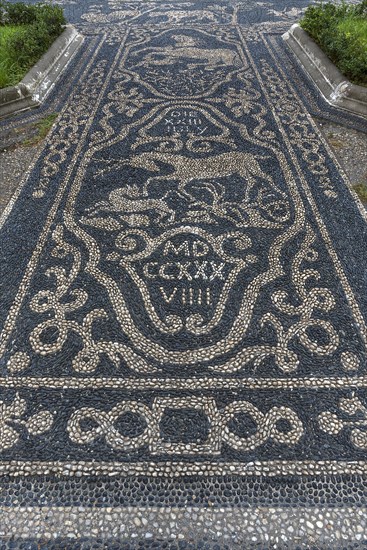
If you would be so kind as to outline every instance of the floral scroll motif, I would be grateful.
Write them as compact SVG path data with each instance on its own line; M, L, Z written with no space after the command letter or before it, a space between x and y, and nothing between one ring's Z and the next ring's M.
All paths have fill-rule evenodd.
M117 367L120 363L122 356L136 372L150 372L150 368L146 362L125 345L117 342L96 341L92 335L92 327L94 322L108 317L104 309L95 309L88 313L81 324L74 320L69 318L71 314L85 305L88 299L88 293L80 288L70 289L81 268L81 255L77 248L65 241L62 226L58 226L53 233L53 238L57 243L52 252L52 256L61 259L72 258L72 266L68 273L64 267L56 266L47 269L46 274L50 279L54 279L54 289L40 291L32 298L30 306L33 311L39 313L51 313L52 317L41 323L30 333L30 342L34 351L46 357L62 350L71 331L78 334L82 338L83 344L82 349L72 361L72 367L76 372L85 373L90 373L95 371L99 364L101 355L105 354ZM52 330L57 336L52 342L47 342L45 337L48 330Z
M71 147L75 146L79 141L81 131L87 126L89 119L88 113L90 109L91 102L97 99L100 90L105 76L106 62L107 61L103 60L97 63L88 80L87 85L81 91L74 94L73 99L64 112L62 118L49 140L38 184L33 193L33 198L42 198L45 194L51 180L54 177L58 174L66 159Z
M318 256L316 250L312 248L312 243L316 240L313 233L309 227L308 232L304 245L294 259L292 267L292 278L300 304L297 306L292 304L287 291L278 291L273 294L272 299L274 305L280 312L290 316L295 316L299 319L288 330L284 330L280 322L275 315L269 313L264 316L262 322L271 324L276 331L278 340L276 355L276 361L281 370L288 372L295 370L300 362L296 353L288 349L288 344L296 337L306 349L319 356L330 355L335 352L339 344L339 337L331 322L314 316L316 311L329 313L335 305L335 300L330 290L320 287L307 288L308 281L320 279L320 275L317 270L308 268L301 270L301 266L304 261L313 262L317 260ZM322 345L310 339L307 331L313 327L319 327L328 337L328 341Z
M367 451L367 408L357 396L351 396L340 399L339 404L340 415L330 411L323 411L318 417L319 426L322 431L331 435L338 435L344 430L350 428L350 440L353 445L359 449ZM343 419L343 416L351 417L346 420Z
M328 313L335 307L335 300L330 290L324 287L316 286L310 288L309 284L312 280L316 281L320 279L320 273L315 269L303 267L304 262L315 262L318 258L318 254L312 246L315 240L315 235L308 225L307 232L300 250L295 256L292 263L292 281L296 296L292 297L286 290L275 291L272 295L272 303L278 312L296 320L286 330L279 316L270 312L264 314L260 322L262 328L267 324L273 327L276 333L277 342L275 346L267 345L251 347L242 354L242 363L235 363L224 367L225 372L234 372L252 360L256 368L268 357L274 356L277 365L282 372L289 373L295 371L299 365L299 358L296 352L288 348L289 344L297 338L304 348L318 356L330 356L337 350L339 343L339 338L338 334L330 321L318 317L317 312ZM328 337L326 343L320 343L310 338L309 331L315 327L323 332ZM221 367L213 367L213 370L220 371ZM298 305L293 304L294 297L297 299Z
M261 65L262 76L269 86L269 93L278 117L287 128L289 138L298 150L300 154L306 162L310 171L318 181L324 195L334 200L338 195L325 160L322 144L310 125L307 114L304 112L299 103L289 89L286 82L272 69L268 62L263 61Z
M31 435L37 436L43 434L51 429L53 422L53 414L46 410L40 411L24 421L22 418L26 412L27 404L25 400L20 398L18 393L13 400L10 404L0 400L0 452L11 448L19 441L21 434L21 430L25 430Z

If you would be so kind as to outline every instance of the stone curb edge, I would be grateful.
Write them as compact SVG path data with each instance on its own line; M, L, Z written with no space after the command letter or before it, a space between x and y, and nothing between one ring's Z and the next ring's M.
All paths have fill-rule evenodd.
M367 88L353 84L347 80L327 56L313 40L298 24L294 24L282 37L296 56L299 62L315 83L322 94L331 105L342 108L362 116L367 116Z
M41 104L54 86L56 80L68 63L75 52L85 39L72 25L67 25L64 31L53 43L49 49L29 71L18 85L8 87L0 90L0 118L35 107Z

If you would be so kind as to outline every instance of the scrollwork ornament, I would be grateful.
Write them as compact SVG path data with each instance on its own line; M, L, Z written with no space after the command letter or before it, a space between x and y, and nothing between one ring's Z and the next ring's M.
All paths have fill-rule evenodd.
M105 309L94 309L85 316L81 324L70 318L70 314L81 308L86 304L88 297L87 292L78 288L70 289L81 268L81 256L76 247L67 243L64 237L63 228L59 225L52 234L56 245L52 252L52 256L62 259L71 258L72 265L68 272L64 267L56 266L49 268L46 272L46 276L53 278L55 283L53 290L41 290L31 299L30 308L37 313L50 313L52 317L42 322L34 328L30 335L30 341L33 351L43 356L49 356L61 351L65 344L70 332L74 332L80 336L83 342L83 346L81 350L72 361L72 367L76 372L85 373L92 373L98 368L102 354L106 355L116 367L120 366L122 359L137 372L151 373L152 369L145 360L125 345L118 342L96 341L92 335L93 323L98 320L108 319ZM55 336L49 343L46 337L48 331L52 331Z
M330 435L337 436L344 430L348 430L351 443L355 447L364 451L367 451L367 409L359 397L353 395L341 398L339 402L339 408L340 414L328 410L323 412L318 415L318 422L320 430ZM353 418L345 419L345 416Z
M144 105L144 96L137 88L133 88L129 90L126 90L125 82L118 82L115 86L113 90L108 94L108 98L112 100L112 104L115 108L118 113L126 116L130 118L134 116Z
M104 436L107 444L116 450L127 451L135 450L143 446L149 442L149 433L148 425L151 424L152 413L150 409L142 403L130 401L121 403L108 412L95 409L90 407L77 410L72 415L68 423L68 431L70 439L74 442L80 444L87 444L93 442L97 437ZM124 436L114 427L114 423L122 416L127 413L132 413L136 414L148 423L142 433L135 437ZM96 426L90 429L83 430L82 425L87 419L95 422Z
M296 352L288 348L290 343L296 339L310 352L318 356L330 356L336 351L339 345L339 337L337 332L330 321L317 316L318 312L327 313L331 312L335 305L335 299L329 289L321 287L309 288L309 281L321 279L318 270L303 266L305 262L315 262L319 254L311 247L315 240L315 235L310 227L306 225L306 234L300 249L292 263L292 281L295 292L292 297L286 290L278 290L272 293L272 303L275 309L290 318L295 319L289 328L285 329L279 317L272 312L268 312L263 315L260 321L261 328L270 325L276 333L277 345L254 346L246 349L240 355L242 362L238 361L232 365L225 365L224 370L228 372L235 372L247 364L252 362L255 369L267 358L273 356L277 367L286 374L296 371L299 365L299 358ZM315 328L327 335L327 341L321 343L311 338L310 334ZM212 370L220 372L221 367L208 367Z
M291 445L295 445L299 440L303 434L303 428L302 423L295 412L291 409L283 406L279 407L273 407L268 413L264 414L256 407L252 403L238 401L230 404L222 411L223 433L223 441L236 450L245 451L251 451L263 444L270 439L276 443ZM232 433L229 428L228 424L237 415L242 413L248 414L256 425L256 430L254 434L244 438ZM279 430L277 426L280 420L286 421L289 425L289 429L284 432Z
M338 195L337 190L330 174L326 161L325 154L322 149L322 144L310 125L307 115L294 95L290 90L285 80L280 77L272 68L267 61L263 60L261 64L261 69L262 77L265 81L269 89L270 97L273 103L278 116L285 127L290 139L305 161L311 173L317 178L319 186L323 190L323 194L331 199L336 199Z
M26 400L21 398L17 393L15 397L11 402L0 401L0 452L10 449L17 444L21 437L21 433L24 429L31 435L38 436L43 434L51 429L54 419L53 414L47 410L42 410L34 414L27 419L22 418L26 415L27 405Z
M53 177L57 175L66 160L71 147L76 145L80 138L81 133L88 123L89 118L90 104L97 99L105 77L106 61L102 60L96 64L87 81L81 91L73 93L73 99L69 104L63 114L62 119L56 127L48 141L38 184L33 192L33 198L43 198Z
M249 452L269 442L280 445L295 446L304 434L303 425L296 412L287 406L273 407L266 413L262 412L250 402L244 401L233 402L222 409L218 409L213 400L204 398L197 400L187 397L173 399L167 398L156 398L151 407L139 402L131 401L121 402L109 411L88 407L76 410L72 414L68 422L67 429L71 441L79 445L85 445L93 442L98 438L103 437L107 445L117 451L129 452L148 446L153 455L165 450L173 453L179 451L183 454L198 454L200 450L189 444L183 448L181 443L170 443L162 446L160 427L161 422L166 410L172 408L180 410L190 408L202 411L210 419L211 427L208 436L209 445L205 450L211 454L216 454L223 443L240 452ZM239 415L244 413L249 416L256 426L255 431L252 435L240 436L233 432L230 423ZM122 435L116 427L118 420L129 412L137 415L140 428L135 436ZM281 421L285 422L286 427L283 431L278 427ZM93 426L88 427L88 422L93 421Z

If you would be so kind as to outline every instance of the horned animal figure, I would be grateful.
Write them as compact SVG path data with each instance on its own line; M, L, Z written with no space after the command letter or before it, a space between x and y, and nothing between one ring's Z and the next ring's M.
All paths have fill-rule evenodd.
M217 48L207 49L200 46L194 38L183 34L172 37L176 44L159 47L152 47L146 48L147 53L143 57L142 61L136 64L136 66L159 65L168 65L176 63L179 61L185 61L194 59L198 63L212 67L221 66L234 66L239 67L241 62L237 52L227 48ZM139 55L144 52L138 51Z
M179 23L183 20L195 18L195 21L206 19L213 23L217 22L216 14L210 11L206 10L193 10L189 11L181 10L174 10L170 11L168 10L166 11L154 11L150 13L150 17L165 17L169 20L164 23Z
M81 18L91 23L108 23L116 21L121 21L127 18L135 17L139 15L139 11L135 10L120 10L107 14L103 14L102 12L98 11L87 13L82 15Z
M123 166L127 166L154 172L154 175L149 177L145 183L144 190L146 197L148 197L148 190L150 183L154 180L167 181L178 180L179 184L179 190L185 193L187 184L193 180L199 180L203 179L207 180L231 176L237 174L244 178L248 183L245 198L249 198L249 192L255 182L255 177L260 177L267 182L271 188L279 193L273 182L271 176L263 172L257 160L251 153L241 152L231 152L208 156L204 158L194 158L172 153L149 152L145 152L123 160L117 160L113 165L110 163L108 168L100 170L97 174L97 176L116 168ZM168 174L158 175L162 170L161 164L165 164L174 168Z
M108 161L110 165L96 174L98 176L122 166L126 166L139 169L144 169L154 174L147 178L143 187L139 189L137 185L121 187L113 190L109 195L108 200L97 203L89 213L95 213L100 210L119 212L120 214L148 212L153 211L157 214L160 223L164 218L169 222L175 221L175 212L166 202L172 190L168 190L160 198L152 198L150 186L154 182L169 182L173 180L177 182L177 193L186 199L193 206L198 206L198 197L194 197L188 186L190 182L203 180L207 181L230 176L237 174L247 181L244 197L237 206L244 206L251 202L250 194L258 176L264 181L272 194L284 198L284 194L279 191L274 184L271 176L263 172L258 162L251 153L239 152L224 153L203 158L194 158L171 153L146 152L131 157L125 160ZM211 206L203 205L205 209L211 208L218 215L223 213L222 196L213 188L211 192L213 200ZM171 167L170 173L161 175L163 164Z

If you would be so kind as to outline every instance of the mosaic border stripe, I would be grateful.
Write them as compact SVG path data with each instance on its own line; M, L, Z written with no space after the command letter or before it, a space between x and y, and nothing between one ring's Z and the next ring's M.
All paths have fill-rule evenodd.
M367 507L367 480L363 476L347 475L306 477L292 476L285 479L279 476L270 477L229 475L231 476L186 477L183 484L181 478L134 476L119 477L106 475L90 478L85 476L65 477L33 476L23 480L17 477L3 477L0 486L0 506L13 506L13 494L17 495L16 505L20 507L55 506L81 506L98 508L115 507L174 507L201 506L248 508L262 506L291 508L295 506L320 508L325 507L341 508L348 506Z
M280 461L255 461L246 463L236 462L222 463L206 461L198 462L176 462L172 461L158 462L138 462L134 463L122 462L61 462L53 461L47 462L33 461L7 461L0 464L0 476L37 476L41 475L78 476L84 475L89 476L98 475L121 476L150 476L154 477L215 476L233 475L242 476L303 476L340 475L345 474L362 476L367 475L367 462L363 461Z
M0 378L0 387L15 389L19 388L36 389L41 387L56 389L121 389L138 391L151 389L166 390L184 390L188 391L199 390L215 390L246 389L257 390L261 389L298 388L312 388L316 390L328 388L336 388L340 389L347 388L362 388L367 387L367 376L362 377L296 378L274 379L232 378L185 378L177 379L167 378L135 379L113 378L56 378L16 377Z

